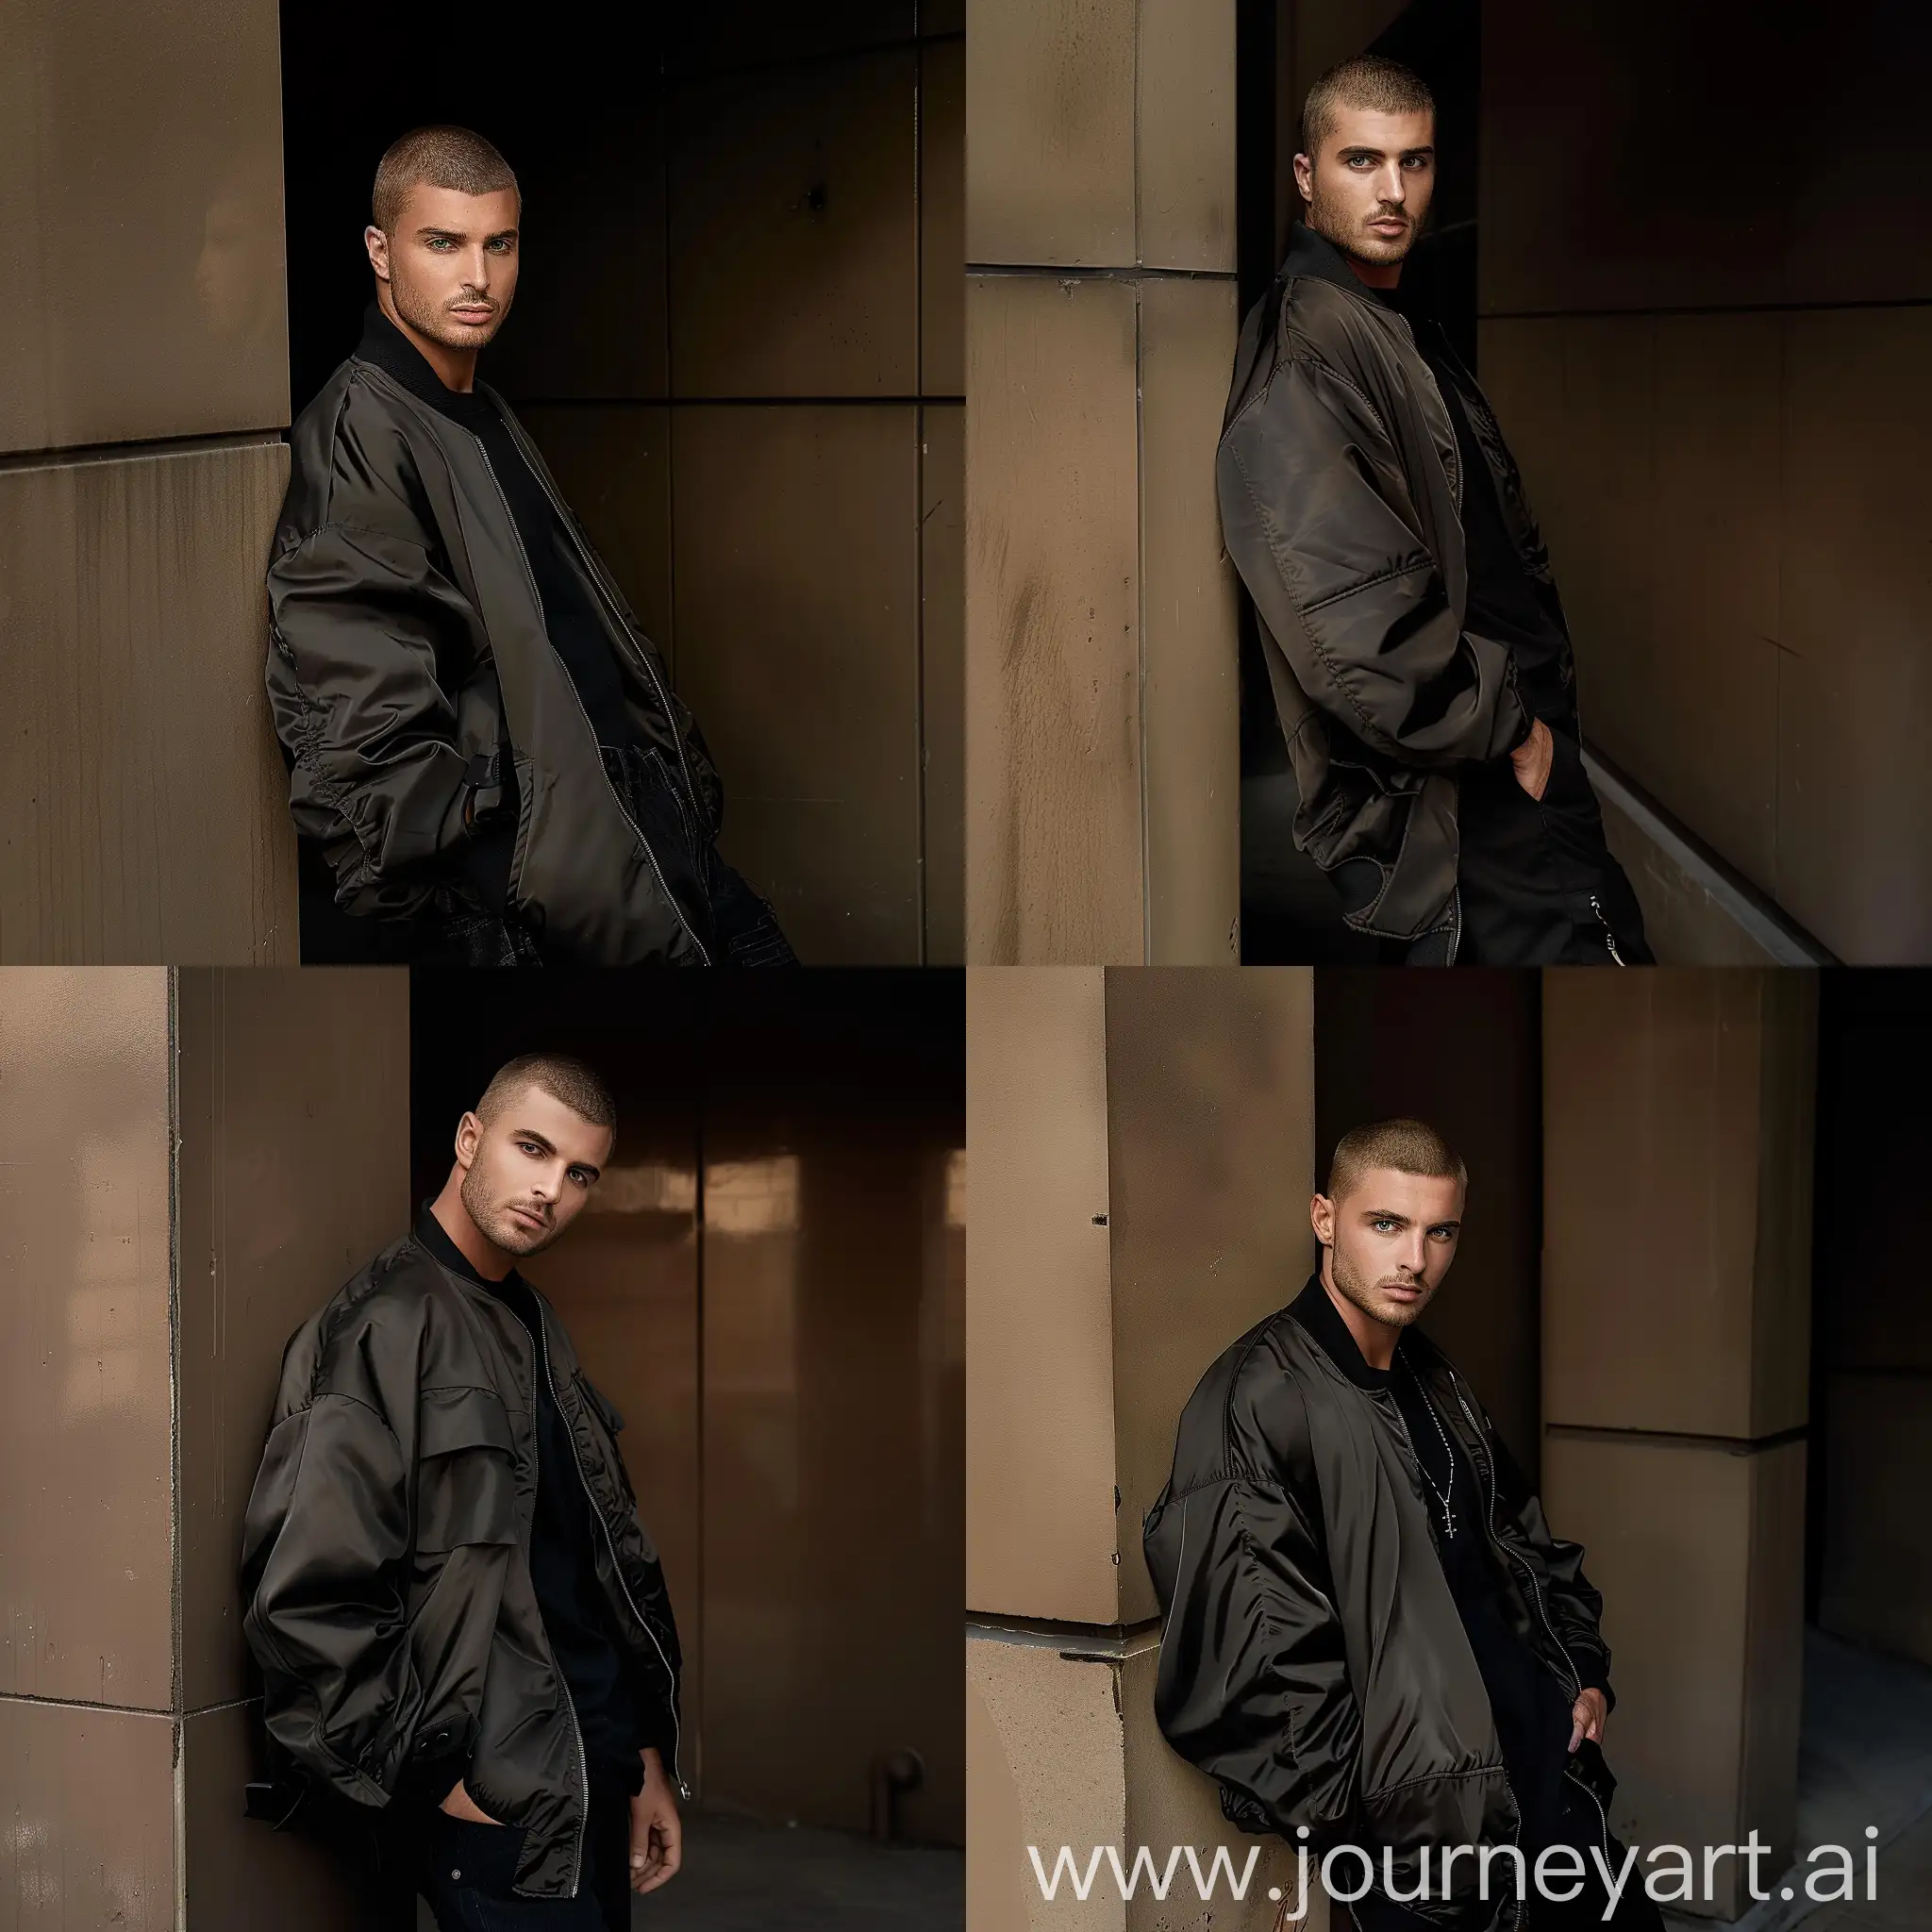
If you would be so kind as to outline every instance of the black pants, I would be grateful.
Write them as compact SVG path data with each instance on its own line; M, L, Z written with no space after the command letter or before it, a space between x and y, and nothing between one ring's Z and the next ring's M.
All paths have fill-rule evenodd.
M441 1932L629 1932L631 1890L629 1885L629 1794L619 1788L591 1783L578 1893L572 1899L533 1899L514 1895L510 1889L525 1835L522 1828L458 1820L438 1809L430 1813L422 1835L417 1884L431 1907Z
M616 1775L604 1779L593 1764L577 1897L542 1901L515 1897L509 1890L525 1834L521 1827L459 1821L440 1809L439 1795L447 1790L457 1772L431 1780L408 1774L389 1806L375 1811L318 1790L305 1799L297 1828L325 1844L343 1870L356 1898L356 1932L416 1932L418 1894L427 1898L444 1932L629 1932L629 1792Z
M1654 963L1635 892L1607 844L1601 813L1574 736L1560 725L1552 728L1554 761L1542 799L1534 799L1520 786L1507 758L1474 768L1460 784L1458 883L1462 914L1461 963L1495 965Z
M1610 1932L1662 1932L1661 1911L1643 1888L1647 1868L1641 1857L1632 1862L1613 1916L1604 1919L1608 1895L1590 1849L1605 1842L1601 1816L1592 1801L1566 1782L1562 1814L1538 1846L1525 1846L1526 1932L1582 1932L1589 1926ZM1558 1842L1577 1848L1584 1861L1583 1886L1574 1899L1559 1902L1537 1896L1534 1874L1537 1849ZM1362 1932L1433 1932L1427 1923L1398 1904L1372 1894L1347 1907ZM1514 1860L1491 1860L1491 1897L1513 1896ZM1612 1835L1604 1855L1613 1877L1623 1872L1626 1850ZM1350 1859L1341 1868L1349 1884L1358 1882L1358 1865ZM1466 1857L1457 1862L1457 1877L1466 1877L1473 1867ZM1551 1883L1567 1890L1573 1879L1553 1877Z

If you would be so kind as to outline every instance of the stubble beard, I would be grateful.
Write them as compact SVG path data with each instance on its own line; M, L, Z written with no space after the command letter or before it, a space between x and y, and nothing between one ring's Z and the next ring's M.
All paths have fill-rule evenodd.
M506 306L497 301L494 315L487 331L480 331L469 325L457 324L438 305L418 295L411 285L397 277L392 265L390 282L391 297L398 315L414 329L445 347L458 350L480 349L491 342L506 318Z
M1404 262L1420 236L1422 225L1412 223L1399 242L1386 242L1367 232L1363 224L1374 216L1359 216L1339 202L1324 195L1318 184L1311 183L1315 191L1307 205L1307 225L1350 258L1371 266L1385 267Z
M1433 1287L1424 1287L1415 1303L1386 1308L1370 1298L1378 1283L1375 1279L1355 1273L1344 1259L1340 1246L1336 1243L1329 1248L1329 1274L1338 1292L1375 1322L1395 1328L1406 1328L1421 1317L1433 1296Z
M500 1249L523 1258L541 1253L558 1239L561 1231L553 1222L541 1232L534 1232L512 1220L507 1210L489 1196L479 1169L473 1165L465 1174L459 1191L462 1205L478 1229Z

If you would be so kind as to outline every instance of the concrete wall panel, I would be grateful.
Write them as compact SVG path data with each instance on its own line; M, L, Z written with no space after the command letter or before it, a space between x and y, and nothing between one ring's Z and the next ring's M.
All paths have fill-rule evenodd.
M403 971L314 968L298 971L181 972L176 978L174 1048L178 1143L176 1202L181 1698L189 1710L247 1696L251 1688L238 1579L242 1514L260 1459L284 1346L294 1329L408 1224L408 991Z
M1774 1849L1767 1865L1775 1873L1790 1859L1793 1835L1802 1622L1804 1445L1796 1442L1754 1457L1707 1446L1556 1430L1545 1439L1543 1499L1555 1532L1585 1545L1585 1572L1605 1598L1604 1626L1619 1704L1607 1732L1606 1754L1620 1782L1609 1823L1626 1843L1738 1843L1754 1825ZM1744 1902L1735 1859L1719 1864L1718 1917L1735 1917Z
M967 46L967 260L976 263L1081 265L1131 263L1136 246L1137 0L974 0Z
M918 54L903 47L820 64L790 66L680 82L675 92L671 212L671 323L673 392L681 396L909 396L919 390L919 256L916 181Z
M159 971L13 970L0 971L0 1197L9 1233L0 1262L0 1694L165 1710L175 1681L170 1613L173 1574L169 1019L167 976ZM92 1789L61 1782L108 1745L108 1730L90 1729L85 1750L56 1736L75 1716L67 1709L36 1720L0 1704L0 1721L21 1725L21 1749L46 1749L48 1803L65 1807ZM130 1790L125 1846L98 1846L108 1871L138 1851L142 1803L169 1804L166 1789L151 1796ZM18 1766L21 1753L0 1748L0 1764ZM31 1782L0 1813L30 1799Z
M704 1781L710 1801L853 1831L868 1825L873 1765L880 1754L910 1747L928 1766L926 1782L901 1804L908 1837L958 1844L962 1828L961 1712L955 1632L961 1600L962 1179L956 1058L949 1078L908 1072L903 1035L855 1024L832 1052L795 1018L786 1026L753 1022L708 1085L703 1127Z
M253 1702L191 1714L179 1725L181 1762L179 1779L187 1927L192 1932L250 1932L261 1924L264 1900L273 1899L277 1932L340 1932L356 1924L355 1906L341 1866L310 1836L295 1830L278 1831L242 1815L241 1800L246 1783L265 1771L257 1755L260 1732L258 1707Z
M1850 964L1932 961L1932 686L1924 676L1924 641L1932 623L1932 575L1924 567L1924 485L1912 463L1932 434L1932 312L1919 308L1805 312L1786 318L1787 453L1781 550L1785 682L1780 695L1777 800L1781 896L1796 917ZM1884 406L1874 409L1858 372L1886 371Z
M968 1321L967 1606L985 1614L1112 1624L1119 1614L1110 1272L1105 993L1097 970L982 968L968 972L968 1141L974 1167Z
M921 337L919 390L923 395L958 396L964 390L965 131L965 52L962 39L926 46L920 55L920 163Z
M24 1927L111 1928L111 1932L175 1932L178 1926L173 1723L166 1715L47 1705L0 1698L0 1813L8 1823L0 1839L0 1884L15 1924Z
M271 0L183 0L183 4L101 11L48 0L17 0L7 8L0 82L0 230L8 235L8 298L0 314L0 451L33 450L270 428L289 421L287 316L283 235L278 14Z
M1172 1469L1174 1432L1182 1408L1208 1365L1242 1332L1300 1292L1312 1252L1307 1208L1315 1174L1312 975L1305 969L1257 968L1243 972L1135 969L1108 973L1106 982L1112 1369L1122 1622L1137 1622L1159 1614L1141 1550L1141 1523Z
M1658 972L1544 975L1545 1247L1545 1421L1755 1439L1804 1421L1807 1335L1804 1291L1809 1251L1809 1143L1784 1131L1784 1114L1809 1118L1816 991L1805 974ZM1607 1215L1606 1202L1642 1201L1642 1215Z
M1233 0L1140 0L1138 64L1138 259L1147 266L1231 273L1236 269L1235 172L1235 69L1236 7Z
M922 436L922 703L924 722L925 963L958 965L964 960L965 874L965 661L964 640L965 425L961 406L926 404L921 411Z
M0 960L267 964L292 960L296 953L294 858L285 777L261 684L267 639L263 575L287 475L287 448L275 443L0 472L0 643L8 670L12 728L0 773Z
M1162 964L1239 964L1240 864L1239 804L1240 709L1235 575L1222 547L1218 510L1210 490L1174 488L1177 477L1211 477L1240 319L1236 284L1230 280L1177 279L1144 281L1140 290L1142 649L1145 670L1148 959Z
M969 279L967 610L968 957L1010 963L1040 959L1124 964L1143 958L1141 785L1136 290L1125 283L985 275Z
M570 404L525 406L518 412L649 637L663 653L675 677L677 672L672 591L672 494L670 410L657 406Z
M723 851L769 899L807 963L916 963L919 958L918 411L910 407L678 409L673 428L679 690L701 722L727 788Z
M664 95L653 77L644 77L617 111L601 103L572 127L570 141L526 141L514 155L525 210L519 239L519 282L512 312L483 365L487 381L513 399L658 399L669 391Z

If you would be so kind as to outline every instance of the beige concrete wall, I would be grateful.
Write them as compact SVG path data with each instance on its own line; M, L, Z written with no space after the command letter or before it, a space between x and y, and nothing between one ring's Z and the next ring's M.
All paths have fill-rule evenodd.
M513 397L674 671L724 771L728 800L722 849L768 896L808 963L954 963L962 957L960 601L964 42L958 23L906 3L824 9L732 8L728 26L670 24L666 75L646 80L617 117L536 161L529 192L588 230L551 244L572 269L520 309L492 375ZM629 245L608 246L613 222Z
M1172 1845L1227 1846L1240 1870L1250 1843L1222 1823L1213 1787L1165 1747L1150 1712L1158 1609L1141 1553L1141 1522L1169 1473L1177 1415L1206 1366L1238 1335L1297 1292L1309 1257L1307 1203L1314 1171L1311 976L1294 968L1213 973L1025 966L968 973L968 1137L975 1179L966 1300L969 1357L967 1491L969 1921L975 1929L1067 1923L1140 1927L1275 1923L1288 1848L1266 1849L1248 1897L1229 1921L1226 1890L1212 1907L1194 1897L1185 1868L1166 1905L1102 1884L1084 1904L1042 1901L1024 1847L1040 1845L1049 1874L1063 1841L1084 1866L1097 1845L1113 1845L1129 1864L1143 1843L1162 1865Z
M15 1558L0 1575L8 1641L0 1686L0 1804L11 1817L0 1874L23 1930L110 1924L136 1932L242 1932L271 1893L294 1932L322 1932L345 1921L333 1874L303 1842L242 1818L257 1732L235 1579L242 1508L257 1466L284 1341L407 1213L407 993L398 974L12 969L0 973L0 1165L32 1241L8 1253L0 1313L13 1381L5 1408L0 1541Z
M1585 1544L1587 1572L1602 1593L1618 1702L1606 1749L1621 1783L1610 1823L1624 1837L1646 1843L1736 1843L1756 1827L1778 1870L1791 1854L1800 1700L1817 980L1807 973L1744 970L1544 974L1544 1505L1557 1534ZM1737 1874L1721 1873L1715 1916L1734 1917L1743 1901Z
M1924 20L1869 0L1806 13L1774 35L1745 0L1724 0L1682 19L1656 8L1495 0L1483 18L1480 373L1542 516L1576 641L1584 729L1628 775L1841 958L1858 964L1932 959L1932 799L1923 748L1932 730L1932 697L1916 671L1928 621L1926 581L1913 564L1922 519L1915 466L1932 418L1924 234L1932 205L1916 187L1891 196L1883 236L1846 184L1884 174L1900 153L1893 118L1872 109L1868 73L1924 75L1932 49ZM1716 89L1752 101L1777 165L1757 170L1716 208L1666 162L1681 104ZM1872 407L1871 372L1883 371L1884 405Z
M204 0L125 17L29 0L9 8L0 45L0 220L10 238L8 294L0 332L0 634L14 728L0 765L0 961L264 963L296 958L293 845L261 677L266 638L262 575L288 461L275 434L289 416L282 216L277 9L266 0Z
M1167 0L973 0L968 55L967 193L966 849L968 958L983 963L1217 963L1238 958L1238 704L1233 577L1221 555L1211 464L1236 333L1234 160L1235 6L1224 0L1204 8Z

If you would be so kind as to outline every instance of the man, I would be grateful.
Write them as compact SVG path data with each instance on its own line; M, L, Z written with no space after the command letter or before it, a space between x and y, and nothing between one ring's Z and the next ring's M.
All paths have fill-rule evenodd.
M694 722L672 691L659 659L513 413L475 375L478 356L505 323L517 289L521 207L515 176L491 143L466 129L433 125L404 135L381 159L365 241L376 288L360 344L304 412L291 433L291 475L268 575L272 632L266 676L308 880L325 868L345 924L308 891L309 958L337 954L458 964L788 963L791 957L769 906L715 853L723 790Z
M588 1067L561 1056L512 1059L458 1123L449 1179L408 1234L358 1274L288 1344L266 1453L245 1514L244 1631L261 1669L274 1778L249 1789L254 1814L310 1824L357 1861L368 1924L412 1928L417 1888L430 1899L440 1927L628 1928L628 1894L663 1885L678 1870L678 1642L657 1554L641 1523L615 1438L623 1420L586 1377L555 1310L516 1271L517 1260L551 1247L585 1206L611 1152L615 1114L608 1093Z
M1349 925L1396 943L1410 961L1509 964L1649 961L1635 893L1606 845L1600 812L1581 760L1571 644L1546 551L1494 415L1438 323L1397 308L1402 265L1427 220L1435 166L1433 99L1420 78L1391 61L1362 56L1326 73L1308 92L1294 175L1307 207L1274 286L1245 320L1217 464L1224 541L1249 590L1300 795L1293 835L1335 884Z
M1243 1829L1274 1833L1318 1855L1340 1843L1362 1848L1374 1862L1378 1889L1353 1907L1365 1931L1600 1924L1607 1899L1591 1850L1617 1874L1625 1856L1608 1832L1605 1808L1614 1785L1599 1749L1611 1700L1598 1595L1582 1574L1580 1547L1552 1538L1539 1504L1467 1383L1413 1324L1438 1291L1457 1251L1467 1182L1462 1163L1425 1124L1401 1119L1354 1130L1336 1147L1327 1190L1310 1204L1321 1270L1297 1299L1234 1343L1203 1377L1181 1417L1172 1477L1145 1522L1145 1556L1167 1618L1154 1698L1158 1722L1175 1750L1221 1781L1224 1813ZM1489 1903L1479 1898L1482 1846L1517 1846L1534 1881L1537 1854L1557 1845L1550 1891L1561 1894L1584 1867L1580 1896L1563 1905L1529 1894L1521 1913L1512 1859L1492 1857ZM1635 1867L1609 1924L1657 1928L1661 1923ZM1338 1887L1362 1883L1360 1860L1338 1860ZM1395 1903L1417 1892L1429 1845L1429 1902ZM1450 1863L1444 1898L1445 1846L1478 1847Z

